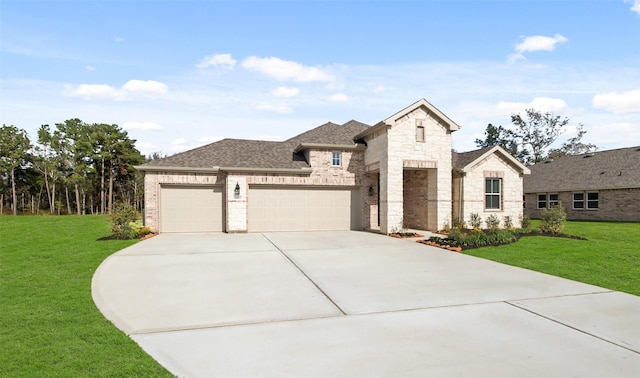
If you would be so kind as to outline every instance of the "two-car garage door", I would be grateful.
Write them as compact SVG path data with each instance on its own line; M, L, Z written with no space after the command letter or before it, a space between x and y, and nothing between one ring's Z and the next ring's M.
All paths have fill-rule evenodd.
M276 187L266 187L254 186L249 188L248 207L248 232L278 231L344 230L359 229L361 216L360 190L346 188Z

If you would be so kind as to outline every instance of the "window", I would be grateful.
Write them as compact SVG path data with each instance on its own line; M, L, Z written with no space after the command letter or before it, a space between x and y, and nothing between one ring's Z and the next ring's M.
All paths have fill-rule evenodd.
M579 192L581 193L573 193L573 197L572 204L573 202L572 208L575 209L581 210L585 208L584 193Z
M425 142L425 133L424 126L417 126L416 129L416 141L419 142Z
M547 195L545 194L538 194L537 197L537 207L538 209L542 209L547 207Z
M587 209L598 209L598 204L599 196L598 192L588 192L587 195Z
M332 152L332 166L341 166L341 152Z
M549 200L548 202L549 208L555 207L559 206L559 199L558 194L549 194Z
M485 209L501 209L501 178L486 178L485 203Z

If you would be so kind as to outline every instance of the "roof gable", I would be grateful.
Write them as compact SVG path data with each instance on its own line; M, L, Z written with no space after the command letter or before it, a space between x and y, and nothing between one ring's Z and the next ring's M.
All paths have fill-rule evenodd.
M494 146L492 147L487 147L463 153L452 152L452 164L453 168L467 173L471 171L473 167L491 155L495 154L500 156L510 164L516 168L520 173L527 175L531 173L530 169L523 164L501 147L499 146Z
M388 125L394 125L396 121L405 116L420 108L425 108L430 114L434 115L438 118L445 123L445 125L450 131L454 131L459 130L460 126L448 117L433 105L423 98L415 103L400 111L396 113L384 120L382 122Z

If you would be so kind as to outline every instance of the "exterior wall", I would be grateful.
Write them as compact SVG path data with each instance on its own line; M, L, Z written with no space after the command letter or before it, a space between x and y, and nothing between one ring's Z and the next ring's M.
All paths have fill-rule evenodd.
M158 232L159 228L160 191L161 185L223 185L225 179L224 174L206 173L186 173L164 172L145 172L144 181L145 186L144 201L145 205L144 210L144 221L146 226L150 228L153 232Z
M451 183L451 132L435 117L430 114L423 108L418 108L396 121L395 125L388 131L387 160L386 174L388 183L382 186L381 191L387 190L387 213L384 212L384 203L381 204L383 208L381 223L381 232L388 233L395 228L402 228L404 215L403 194L403 172L405 168L429 168L434 180L429 177L430 183L435 184L430 187L429 199L428 206L430 207L428 212L433 218L429 219L427 229L436 230L440 225L444 224L451 214L451 198L452 194ZM424 127L425 142L416 142L416 126L419 124ZM383 165L381 164L382 177L384 177Z
M453 218L458 218L458 214L463 214L462 220L468 222L470 218L470 213L477 213L484 220L489 216L493 214L497 216L502 221L505 216L510 216L515 225L523 213L523 179L518 170L508 162L493 154L472 168L472 172L468 172L463 178L462 187L463 198L462 209L457 213L453 213ZM485 209L485 180L490 177L497 177L502 178L502 187L501 189L502 201L500 210ZM459 190L459 182L456 182L458 187L453 190Z
M226 217L226 224L225 231L230 232L247 232L248 212L248 203L250 196L249 185L338 186L358 187L362 186L364 167L364 151L342 151L342 165L338 167L331 166L332 150L310 150L308 154L313 172L309 174L257 173L209 173L157 172L145 172L145 223L153 232L158 232L159 227L160 187L164 185L220 185L225 187ZM234 192L236 183L240 186L240 193L237 197Z
M619 189L599 190L598 206L598 210L576 210L572 209L572 192L548 192L551 194L557 194L560 202L567 212L567 219L572 220L591 220L614 221L623 221L640 222L640 188L635 188L631 189ZM537 207L537 193L526 193L526 203L525 214L532 218L540 218L540 211Z
M387 148L388 140L387 129L383 129L373 134L367 136L366 140L367 144L367 148L364 153L364 167L365 175L368 185L363 186L367 191L370 184L374 189L374 198L368 198L368 193L365 199L363 209L363 220L365 220L363 227L367 229L379 230L386 233L387 225L387 205L388 197L387 182L388 182L386 173L388 165L387 156Z

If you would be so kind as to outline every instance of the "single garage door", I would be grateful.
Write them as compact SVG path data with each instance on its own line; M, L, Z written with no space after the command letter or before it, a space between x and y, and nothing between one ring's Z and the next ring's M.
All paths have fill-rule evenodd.
M248 201L249 222L248 227L250 232L277 231L300 231L361 229L361 200L360 189L326 188L296 188L250 187Z
M223 196L222 187L202 186L167 186L161 188L160 232L174 233L185 232L220 232L224 230L223 213Z

